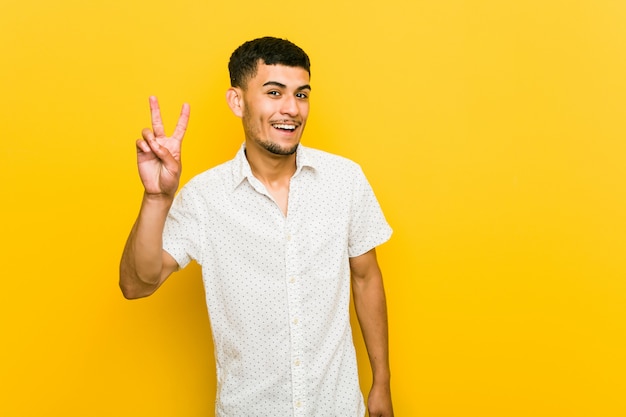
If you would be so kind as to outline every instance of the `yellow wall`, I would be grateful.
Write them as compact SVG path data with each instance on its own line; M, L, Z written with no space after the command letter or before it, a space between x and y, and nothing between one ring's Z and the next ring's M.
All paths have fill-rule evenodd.
M239 121L230 114L223 99L227 84L226 63L231 51L246 39L266 34L288 37L309 52L313 62L312 112L304 143L345 155L362 164L395 231L392 241L378 249L388 291L395 407L398 417L614 417L626 415L626 97L626 2L613 0L549 1L388 0L346 3L330 0L295 3L127 0L3 0L0 9L0 64L2 286L0 292L0 416L212 416L215 383L211 338L197 265L177 275L149 300L124 301L117 287L117 264L125 239L137 212L142 190L135 169L134 141L149 122L147 95L160 97L167 124L172 128L183 100L192 103L192 118L184 148L184 179L233 156L242 140ZM364 386L370 378L362 341L357 340Z

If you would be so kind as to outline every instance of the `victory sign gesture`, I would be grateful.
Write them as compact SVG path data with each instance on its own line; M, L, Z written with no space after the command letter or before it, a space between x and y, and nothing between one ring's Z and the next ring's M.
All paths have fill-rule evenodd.
M137 140L136 144L137 150L137 162L139 174L147 196L164 196L173 198L178 188L182 168L181 159L181 144L188 125L190 110L189 104L185 103L182 108L175 130L171 137L166 136L161 116L160 108L156 97L152 96L149 99L152 125L152 129L146 128L142 130L142 139Z

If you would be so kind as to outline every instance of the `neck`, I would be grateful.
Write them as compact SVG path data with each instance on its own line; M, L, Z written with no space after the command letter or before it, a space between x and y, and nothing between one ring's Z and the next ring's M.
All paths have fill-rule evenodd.
M288 182L296 170L296 154L286 155L277 155L255 145L250 145L248 141L246 144L246 157L251 168L253 175L262 182L266 184L275 184L283 182Z

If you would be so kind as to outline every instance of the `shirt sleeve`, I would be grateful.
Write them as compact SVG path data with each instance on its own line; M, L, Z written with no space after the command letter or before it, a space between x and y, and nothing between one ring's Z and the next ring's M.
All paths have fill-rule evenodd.
M167 216L163 233L163 249L171 255L176 261L180 268L184 268L193 260L198 260L200 253L199 248L201 244L201 224L196 193L193 188L185 186L177 195Z
M354 184L355 183L352 203L348 247L348 253L349 257L355 257L363 254L385 242L391 237L392 230L385 218L378 201L370 185L359 166L355 176Z

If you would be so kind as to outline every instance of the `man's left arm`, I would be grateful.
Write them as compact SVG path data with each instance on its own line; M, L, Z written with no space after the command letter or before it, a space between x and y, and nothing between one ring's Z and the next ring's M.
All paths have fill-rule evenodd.
M355 309L364 339L373 373L373 383L368 399L367 406L370 417L394 417L390 389L390 375L388 337L388 329L386 300L381 271L377 261L375 249L371 250L362 255L350 258L350 264L352 280L352 286Z

